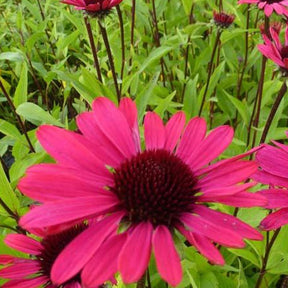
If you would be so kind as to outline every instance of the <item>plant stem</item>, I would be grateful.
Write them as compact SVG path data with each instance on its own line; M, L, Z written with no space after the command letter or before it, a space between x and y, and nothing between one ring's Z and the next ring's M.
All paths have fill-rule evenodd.
M103 40L105 45L109 61L112 74L115 87L118 101L119 103L120 101L121 96L117 81L117 78L115 69L114 62L108 38L107 33L105 26L102 25L101 20L98 19L98 22Z
M33 146L28 136L24 123L19 115L17 114L15 105L14 104L6 90L1 80L0 81L0 88L2 91L9 104L12 111L17 120L26 139L29 147L30 151L34 153L35 151Z
M255 288L259 288L261 284L265 274L266 274L266 269L270 252L272 247L275 242L276 239L279 234L281 228L277 229L269 242L266 246L266 249L264 257L262 264L262 265L259 276L256 283ZM267 233L269 233L268 231Z
M145 288L146 276L146 271L142 277L141 277L137 283L136 288Z
M131 22L131 26L130 43L130 48L131 50L134 46L134 37L135 21L135 14L136 14L135 12L136 0L132 0L132 4L131 13L132 17ZM129 67L131 68L132 65L132 53L130 53L131 55L130 54ZM131 70L131 69L130 70L129 68L129 74Z
M205 88L205 89L202 100L200 108L198 115L199 116L201 116L202 111L205 101L209 86L211 76L212 72L213 63L216 52L217 47L220 39L221 34L221 30L218 29L214 45L212 52L210 61L208 65L207 82Z
M118 4L116 7L116 8L119 20L120 28L121 39L121 43L122 61L120 77L121 79L120 89L120 93L121 95L122 87L123 77L125 62L125 48L124 29L122 13L120 8Z
M84 20L88 36L91 49L94 61L94 66L96 70L98 79L101 83L103 83L102 78L99 61L98 59L96 46L95 45L94 39L91 27L91 25L87 16L88 15L84 15Z
M277 97L270 112L269 116L267 120L261 137L260 144L264 143L267 136L268 132L273 120L275 115L282 100L284 96L287 91L287 88L286 81L284 81L279 92Z

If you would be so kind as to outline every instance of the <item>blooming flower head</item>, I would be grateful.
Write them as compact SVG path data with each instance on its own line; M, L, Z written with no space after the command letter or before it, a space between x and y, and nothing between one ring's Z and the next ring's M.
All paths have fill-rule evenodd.
M124 0L63 0L62 3L72 5L78 10L83 10L87 12L90 15L94 17L100 17L100 18L108 14L112 8L121 3Z
M79 234L86 229L86 225L78 225L58 234L46 236L40 242L30 237L20 234L10 234L5 239L5 243L12 248L32 256L32 258L20 258L7 255L0 255L0 265L4 265L4 268L0 269L0 275L1 279L11 279L0 287L4 288L8 288L27 287L32 288L43 287L58 288L56 287L69 288L81 288L80 272L58 286L53 285L50 275L52 266L55 260L68 243L69 243Z
M157 267L162 278L174 287L182 280L182 270L180 260L173 241L173 236L176 229L211 262L215 264L224 264L224 260L213 242L229 247L244 247L243 238L259 240L263 237L258 231L232 216L212 209L203 203L214 202L240 207L262 206L266 204L266 197L246 191L255 183L243 183L248 177L256 172L258 167L255 162L242 160L248 153L237 156L208 165L223 152L232 141L234 131L228 126L221 126L213 130L206 136L206 122L198 117L191 119L185 127L185 114L179 111L164 125L160 117L154 112L147 112L144 121L145 150L140 140L136 105L131 99L123 98L117 108L108 98L100 97L93 102L93 110L79 115L76 121L81 134L50 126L42 126L38 131L37 136L42 146L58 162L54 164L39 164L28 169L26 177L21 180L19 188L24 194L42 203L23 217L19 223L26 229L31 230L47 226L52 232L54 225L74 223L104 215L104 218L84 231L59 255L52 268L52 280L56 283L62 283L83 269L81 276L84 287L94 287L112 272L109 265L103 265L102 269L95 270L98 264L115 262L124 282L129 283L139 281L147 268L153 251Z
M269 32L270 30L270 35L262 34L262 36L264 40L264 44L260 44L257 46L260 52L266 57L270 59L279 66L284 75L286 75L288 71L288 25L286 25L285 34L285 41L284 46L281 42L279 38L279 34L280 32L276 30L272 27L270 27ZM271 40L269 38L270 36Z
M234 22L235 16L233 15L227 14L222 11L218 13L219 12L213 11L213 20L216 25L217 26L223 29L227 28Z
M270 25L270 29L276 30L275 31L279 36L279 34L281 31L282 27L282 23L280 22L274 22L276 21L272 22L268 25ZM259 27L261 34L265 34L265 24L264 22L260 24ZM272 39L273 38L269 39L272 40ZM269 34L268 36L270 36Z
M288 5L288 1L286 0L239 0L238 3L239 4L243 4L247 3L250 4L257 4L259 9L264 9L264 12L267 17L269 17L272 13L274 11L279 15L283 15L288 16L288 11L287 7Z
M260 225L263 230L271 230L276 229L288 223L288 177L287 173L288 161L288 146L274 141L273 142L276 146L267 145L262 149L257 152L256 158L260 165L261 170L258 171L252 178L256 180L261 183L269 185L269 189L264 190L259 193L263 194L268 199L268 203L266 208L271 209L277 209L277 211L270 214L265 218L262 221Z

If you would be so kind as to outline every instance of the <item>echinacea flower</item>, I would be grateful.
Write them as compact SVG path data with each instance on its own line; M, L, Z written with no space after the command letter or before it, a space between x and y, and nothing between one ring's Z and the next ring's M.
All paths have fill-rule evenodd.
M262 34L265 43L264 44L260 44L257 46L260 52L266 57L270 59L280 67L280 69L284 75L286 75L288 71L288 25L286 25L285 34L285 42L283 46L279 38L279 31L277 31L273 28L269 28L270 34L271 35L267 36L266 34ZM269 36L270 36L272 40L269 39Z
M62 3L72 5L78 10L83 10L87 12L90 15L95 17L96 16L101 18L101 17L106 15L109 14L110 10L114 7L122 2L124 0L62 0Z
M213 11L213 20L216 26L221 27L219 28L225 29L227 28L234 22L235 16L230 14L226 14L226 13L222 11L218 13L219 12Z
M0 255L0 265L5 266L0 269L0 279L10 279L0 287L5 288L33 288L44 287L55 288L59 287L66 288L81 288L80 272L56 287L52 281L50 275L52 266L55 260L68 243L69 243L79 234L86 229L86 225L78 225L58 234L46 236L40 242L34 239L25 235L19 234L13 234L7 235L4 241L6 244L12 248L27 254L27 258L21 258L8 255Z
M244 3L251 4L257 4L259 9L264 9L264 12L267 17L269 17L273 12L274 11L279 15L283 15L288 16L288 10L287 8L288 4L288 0L239 0L238 3L239 4L246 4Z
M267 198L268 202L266 208L271 209L277 209L277 211L270 214L265 218L261 221L260 227L264 230L273 230L278 228L284 225L288 224L288 176L287 172L288 164L288 146L274 141L272 142L277 146L265 145L265 147L258 151L256 155L256 158L261 168L252 178L261 183L269 185L269 189L264 190L259 192Z
M54 164L42 164L31 167L18 186L25 195L43 203L21 218L20 225L26 229L33 230L46 226L53 230L54 225L74 223L106 214L105 218L84 231L67 246L54 263L51 274L54 283L63 283L84 268L81 277L85 287L96 287L100 280L111 274L109 265L103 265L102 269L95 270L99 262L108 261L117 259L119 271L125 284L139 281L147 268L153 251L157 267L162 278L174 287L182 280L182 270L179 256L174 245L173 237L176 229L212 263L223 265L224 259L213 243L216 242L224 246L241 248L245 245L243 238L258 240L262 240L262 235L247 224L230 215L211 209L204 203L213 202L240 207L262 206L266 204L266 200L263 196L246 191L255 183L244 183L248 177L256 172L258 166L254 161L240 160L251 152L220 161L210 165L209 164L225 150L233 139L233 129L228 126L221 126L211 131L208 136L204 119L197 117L190 120L185 128L185 114L179 111L164 125L160 117L154 112L147 112L144 121L145 150L143 149L140 140L136 105L130 98L122 98L118 108L108 98L100 97L93 102L92 111L80 114L77 119L77 124L82 134L51 126L40 126L37 136L42 146L58 162ZM117 230L119 234L111 236Z

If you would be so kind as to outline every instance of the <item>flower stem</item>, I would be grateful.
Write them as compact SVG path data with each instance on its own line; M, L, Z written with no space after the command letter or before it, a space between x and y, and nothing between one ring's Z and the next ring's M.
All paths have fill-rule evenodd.
M284 96L287 91L287 87L286 82L285 80L283 83L276 99L271 110L268 118L265 125L264 130L261 137L260 144L264 143L270 127L280 104Z
M29 147L30 151L34 153L35 151L33 146L27 133L26 128L23 121L22 121L21 117L17 114L15 105L14 104L6 90L1 80L0 81L0 88L2 91L9 104L10 107L13 113L16 118L19 125L20 126L23 133L25 137Z
M267 244L266 247L266 249L263 261L262 260L262 265L259 276L256 283L255 288L259 288L261 284L265 274L266 274L266 269L270 252L272 247L274 244L276 239L279 234L281 228L280 228L276 230L271 239ZM267 234L269 233L268 231Z
M136 0L132 0L132 5L131 12L132 18L131 22L131 26L130 43L130 49L132 49L134 45L134 37L135 21L135 12ZM131 69L132 63L132 57L131 55L129 62L129 66ZM131 71L130 69L129 72Z
M91 27L91 25L89 21L87 16L85 14L84 16L84 20L85 24L89 39L90 45L91 48L94 61L94 66L96 70L98 79L101 83L103 83L102 78L99 61L98 58L97 54L97 50L95 44Z
M217 30L217 33L214 45L212 52L210 61L208 65L207 82L205 88L205 89L202 100L200 108L198 115L198 116L202 116L201 115L205 101L207 94L210 82L210 80L212 72L213 63L217 48L218 44L220 40L221 32L221 30Z
M120 102L121 94L120 96L120 91L118 86L116 73L115 69L114 62L108 38L107 33L105 26L102 25L101 20L98 20L98 22L103 40L105 45L109 61L113 79L116 91L118 102Z
M145 288L146 276L146 271L142 277L141 277L137 283L136 288Z
M120 76L122 81L121 80L120 89L120 93L121 95L122 87L123 75L124 71L125 61L125 48L124 33L124 29L122 13L120 8L118 4L116 7L116 8L119 20L120 27L121 41L121 45L122 59L121 72Z

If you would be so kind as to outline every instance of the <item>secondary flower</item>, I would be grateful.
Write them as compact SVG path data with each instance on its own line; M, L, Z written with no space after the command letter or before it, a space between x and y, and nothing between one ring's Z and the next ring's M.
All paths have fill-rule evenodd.
M222 11L218 13L219 12L213 11L213 20L216 25L224 29L229 27L234 21L235 17L234 15L227 14Z
M287 8L288 4L288 0L242 0L238 1L238 4L242 4L246 3L251 4L257 4L259 9L264 9L264 12L267 17L269 17L272 13L274 11L278 14L288 16L288 12Z
M267 145L262 149L257 152L256 158L260 165L261 169L252 177L259 182L264 184L268 184L270 188L259 192L262 194L268 199L268 203L266 208L271 209L278 209L277 211L270 214L263 220L260 225L263 230L271 230L276 229L288 223L288 177L287 173L288 163L288 146L274 141L272 142L277 146L275 147Z
M270 59L279 66L284 75L286 75L288 71L288 27L286 24L285 35L285 42L283 46L279 38L279 34L280 32L271 27L270 30L271 40L270 40L268 35L262 34L265 43L264 44L260 44L257 46L260 52L266 57Z
M111 9L122 2L124 0L63 0L62 3L72 5L78 10L83 10L85 11L92 16L102 17L103 16L107 15Z
M53 285L50 275L52 266L55 260L68 243L69 243L79 234L86 229L86 225L78 225L60 233L44 237L41 241L39 241L27 236L19 234L11 234L6 237L4 241L6 244L12 248L27 254L27 258L20 258L7 255L0 255L0 265L4 265L4 268L0 269L0 278L3 279L11 279L0 287L5 288L30 287L28 288L46 287L55 288L59 287L66 288L81 288L80 273L75 275L58 286ZM30 254L33 258L29 258Z
M83 267L82 280L85 287L94 287L99 284L99 280L111 274L109 265L103 265L102 269L95 270L99 262L117 259L120 273L124 282L129 283L138 281L146 270L153 250L158 271L163 279L173 286L179 284L182 278L182 270L179 256L174 245L173 236L176 229L211 262L217 264L224 264L224 260L213 242L230 247L244 247L243 238L261 240L263 236L253 228L232 216L212 209L203 203L216 202L239 207L261 206L266 204L266 200L263 196L247 192L255 183L244 183L248 177L257 171L257 164L252 161L241 160L247 153L208 165L223 152L232 141L234 131L228 126L221 126L213 130L206 136L206 123L203 118L196 117L189 121L185 128L185 114L179 111L164 125L160 117L154 112L148 112L144 120L145 150L141 145L140 140L136 106L132 100L125 98L121 100L119 108L106 98L100 97L93 102L93 111L78 115L77 124L82 134L76 133L51 126L41 126L36 135L44 149L56 160L58 164L42 164L31 167L19 185L19 189L28 196L43 203L40 207L36 207L23 217L20 222L23 227L29 230L34 230L46 226L53 231L54 225L74 223L86 219L92 219L100 215L106 215L103 219L83 232L59 255L52 268L52 280L56 283L61 283L78 273ZM117 229L119 233L111 235Z

